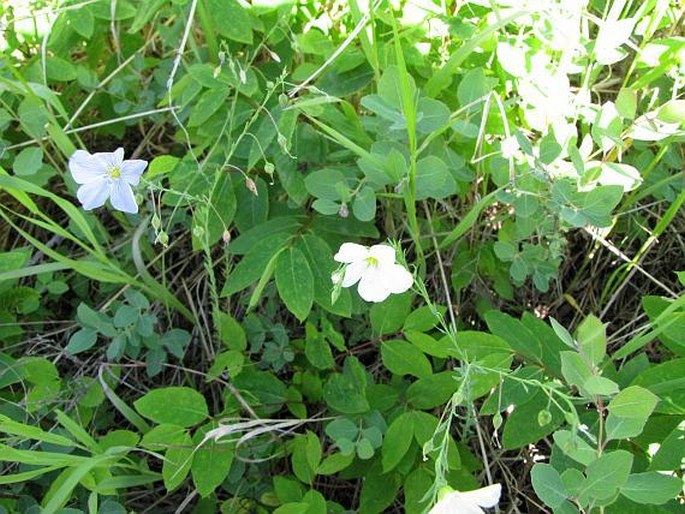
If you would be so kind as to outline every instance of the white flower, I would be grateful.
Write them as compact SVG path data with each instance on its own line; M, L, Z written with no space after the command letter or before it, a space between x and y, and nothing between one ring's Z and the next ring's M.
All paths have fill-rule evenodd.
M502 157L505 159L510 159L515 157L519 153L520 147L519 143L515 136L509 136L501 141L501 147Z
M448 492L432 507L428 514L484 514L482 508L487 508L494 507L499 501L501 494L501 484L495 484L472 491L462 492L453 490L447 487Z
M349 287L359 282L358 291L360 296L365 300L371 302L382 302L392 293L399 294L408 290L413 284L413 276L402 265L395 263L395 250L389 245L375 245L369 248L355 243L343 243L334 257L335 261L346 264L343 270L333 274L332 279L335 285L339 284L343 287Z
M127 213L138 213L138 207L131 186L137 186L141 175L147 166L147 162L143 160L124 160L124 148L119 148L114 152L105 152L91 154L83 150L77 150L71 157L69 161L69 169L76 183L80 185L76 195L85 210L91 210L102 206L108 198L114 208Z

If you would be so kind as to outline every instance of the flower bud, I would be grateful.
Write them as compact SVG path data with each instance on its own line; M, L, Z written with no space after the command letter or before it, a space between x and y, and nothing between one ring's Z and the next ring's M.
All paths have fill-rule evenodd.
M246 176L245 179L245 184L248 190L256 196L258 196L258 191L256 183L250 178Z
M162 229L157 235L156 242L158 242L164 246L164 247L168 247L169 238L168 234L164 231Z
M552 419L552 415L550 411L546 409L544 409L538 412L537 420L539 425L539 426L543 427L551 423Z
M342 203L340 207L338 212L339 216L343 218L347 218L349 215L349 210L346 204Z

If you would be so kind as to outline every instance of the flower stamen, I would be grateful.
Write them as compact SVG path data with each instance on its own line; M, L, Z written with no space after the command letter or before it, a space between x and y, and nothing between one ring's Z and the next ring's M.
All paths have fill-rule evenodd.
M110 178L115 179L115 180L120 178L121 176L121 171L119 167L110 167L108 170L108 175L109 173Z

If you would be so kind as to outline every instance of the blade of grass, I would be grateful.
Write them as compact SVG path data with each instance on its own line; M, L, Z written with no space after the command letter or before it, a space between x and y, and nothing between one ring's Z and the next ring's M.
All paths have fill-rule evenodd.
M528 13L528 11L522 10L516 12L505 18L501 19L494 23L488 25L473 36L464 44L453 53L443 67L437 70L426 84L426 88L428 95L434 98L444 89L449 86L452 74L455 74L458 68L480 44L494 33L521 16Z
M499 190L497 190L488 194L479 200L459 222L455 228L446 236L440 244L440 249L444 249L461 237L469 230L473 227L483 209L493 204L495 200L495 197Z

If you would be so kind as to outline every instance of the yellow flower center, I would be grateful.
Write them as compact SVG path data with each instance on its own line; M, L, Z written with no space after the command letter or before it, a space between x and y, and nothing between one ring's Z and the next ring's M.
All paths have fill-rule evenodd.
M114 179L119 179L121 176L121 172L120 168L116 167L112 167L107 171L109 172L109 176Z
M366 258L367 263L371 266L377 267L379 264L378 259L374 257L370 256Z

